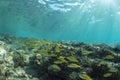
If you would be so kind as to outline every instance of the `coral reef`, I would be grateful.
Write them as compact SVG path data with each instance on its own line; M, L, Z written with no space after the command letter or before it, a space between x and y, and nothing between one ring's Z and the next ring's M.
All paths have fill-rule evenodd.
M120 80L120 47L119 45L113 46L101 43L92 44L88 44L81 42L54 42L46 40L40 40L32 38L20 38L10 35L0 33L0 80Z

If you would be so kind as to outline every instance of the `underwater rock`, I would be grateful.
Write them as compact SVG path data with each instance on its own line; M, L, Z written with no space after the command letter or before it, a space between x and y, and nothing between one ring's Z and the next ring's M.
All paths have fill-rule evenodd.
M99 47L100 49L104 49L113 50L113 46L108 45L104 43L93 43L95 44L91 44L95 47Z
M7 55L7 51L3 48L0 48L0 61L4 60L6 55Z
M115 45L113 49L115 52L119 53L120 51L120 43L119 43Z
M0 61L3 61L5 58L7 54L6 45L4 42L0 41Z
M28 38L18 38L14 36L8 35L4 35L0 34L1 35L0 40L0 66L0 80L120 80L120 56L118 46L117 47L113 47L106 44L99 43L93 44L88 44L81 42L54 42L45 40L41 40Z

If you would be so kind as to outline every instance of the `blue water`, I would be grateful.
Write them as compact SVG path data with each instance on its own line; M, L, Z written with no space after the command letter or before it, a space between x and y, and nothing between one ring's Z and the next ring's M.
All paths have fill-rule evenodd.
M14 35L24 37L32 37L36 38L45 39L56 41L64 41L62 40L69 41L75 41L91 43L97 42L110 43L115 43L120 42L120 1L118 0L0 0L0 32L5 33L13 34Z

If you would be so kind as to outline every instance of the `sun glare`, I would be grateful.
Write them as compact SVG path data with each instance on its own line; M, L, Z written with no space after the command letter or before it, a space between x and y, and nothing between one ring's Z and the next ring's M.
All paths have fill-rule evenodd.
M115 4L115 0L100 0L100 1L102 5L111 6Z

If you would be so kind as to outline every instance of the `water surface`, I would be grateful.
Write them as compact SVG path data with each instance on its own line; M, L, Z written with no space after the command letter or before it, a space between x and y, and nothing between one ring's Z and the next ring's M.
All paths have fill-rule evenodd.
M118 0L66 0L18 0L1 0L0 3L0 32L12 34L17 36L26 37L32 37L36 38L45 39L56 41L66 40L67 41L77 41L91 43L98 42L111 43L115 43L120 41L120 34L119 36L120 28L120 1Z

